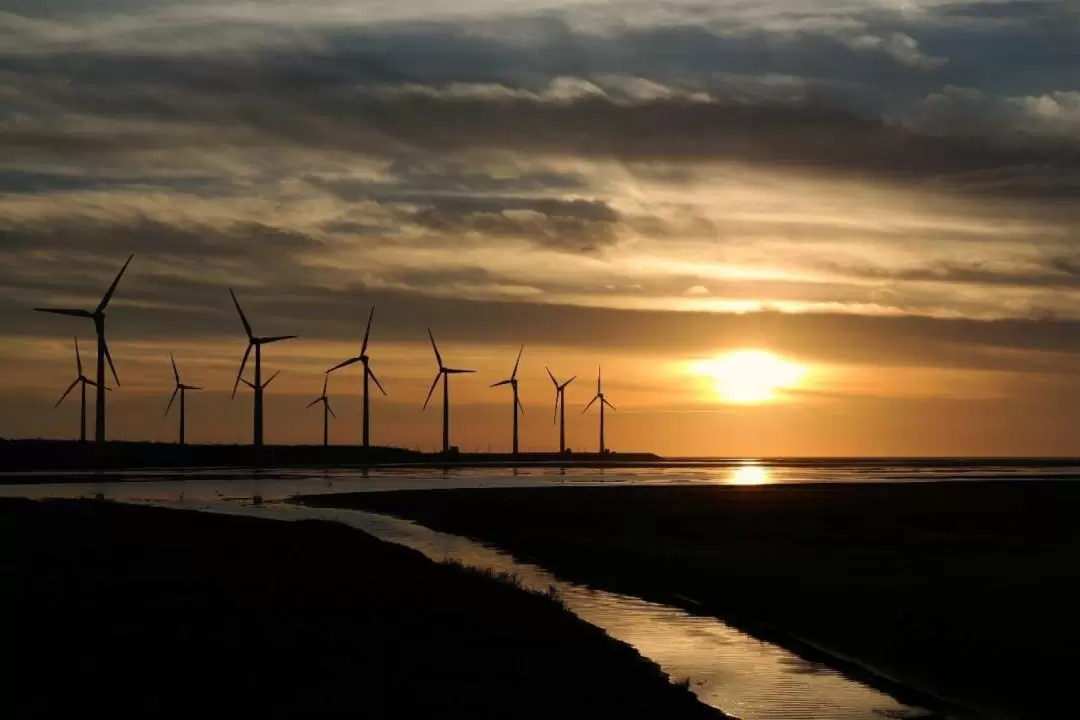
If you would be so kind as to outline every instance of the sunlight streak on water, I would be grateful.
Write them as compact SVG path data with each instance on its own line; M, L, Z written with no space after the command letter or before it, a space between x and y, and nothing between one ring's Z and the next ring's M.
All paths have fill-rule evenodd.
M416 549L435 561L454 560L463 564L517 575L526 587L543 591L553 586L571 611L657 662L672 679L691 678L691 688L703 702L744 720L806 720L827 718L831 720L873 720L924 717L924 713L826 667L807 662L781 648L753 638L711 617L696 616L674 607L649 602L636 597L588 588L560 580L539 566L517 561L508 555L465 538L438 532L406 520L362 511L304 507L285 504L256 505L220 502L182 502L153 502L157 505L186 507L214 512L287 520L314 519L340 522L384 540Z

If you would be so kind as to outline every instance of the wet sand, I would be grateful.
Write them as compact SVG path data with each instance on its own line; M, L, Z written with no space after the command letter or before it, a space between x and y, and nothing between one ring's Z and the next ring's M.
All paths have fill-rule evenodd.
M406 492L309 497L310 504L363 508L407 517L433 528L491 542L521 558L537 562L572 580L675 604L719 616L748 631L814 656L813 645L890 675L899 684L876 681L887 690L908 685L995 715L1038 718L1073 716L1072 668L1080 637L1080 482L1022 482L726 487L567 487Z
M4 709L14 717L107 709L159 714L196 713L287 716L348 713L367 718L442 717L499 718L607 717L720 719L721 715L666 679L657 666L549 600L455 566L433 564L418 553L329 522L290 523L89 501L0 500L0 573L4 587L5 655L13 661L4 672Z

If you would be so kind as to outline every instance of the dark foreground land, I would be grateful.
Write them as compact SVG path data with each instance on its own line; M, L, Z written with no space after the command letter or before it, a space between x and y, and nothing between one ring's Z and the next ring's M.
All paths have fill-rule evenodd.
M599 467L663 462L663 458L649 453L577 453L562 455L555 453L522 453L517 456L504 453L424 453L402 448L340 445L269 445L258 448L244 445L187 444L136 442L108 442L102 450L92 442L41 439L13 440L0 438L0 473L37 473L47 471L73 471L125 469L161 468L251 467L273 468L290 467L393 466L414 467L510 467L546 464ZM56 479L48 475L24 477L12 475L0 478L0 482L52 482Z
M238 717L337 714L368 718L720 718L687 691L668 682L657 667L549 600L455 566L433 564L414 551L387 544L344 526L317 522L290 523L86 501L35 502L3 499L0 503L0 575L3 591L5 669L1 680L5 717L54 716L68 710L83 716L137 712L156 716L195 713Z
M997 715L1031 718L1076 716L1075 669L1080 635L1080 482L1020 482L732 487L624 487L455 490L312 497L306 503L374 509L414 519L431 527L491 542L573 580L669 602L722 617L751 632L813 655L809 643L868 665L904 683Z

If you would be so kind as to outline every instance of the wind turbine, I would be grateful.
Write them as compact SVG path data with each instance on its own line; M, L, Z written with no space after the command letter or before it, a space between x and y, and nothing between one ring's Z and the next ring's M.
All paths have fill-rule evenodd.
M328 375L324 375L324 385L321 396L312 401L307 407L309 408L322 401L324 407L323 440L324 447L328 446L328 439L329 417L332 416L336 419L336 415L330 406L327 394Z
M185 445L186 411L186 390L192 390L197 391L202 389L201 387L186 385L182 383L173 355L170 352L170 357L174 373L175 383L175 388L164 415L167 417L178 394L180 398L179 411L179 445Z
M606 451L604 431L605 429L605 418L604 413L605 405L613 410L617 409L606 399L601 387L601 377L600 366L598 365L597 393L584 409L582 413L586 412L598 399L600 402L599 451L602 456Z
M262 373L261 368L261 349L263 345L285 340L296 338L296 335L261 337L254 336L250 325L244 314L233 290L230 287L230 293L245 329L249 342L239 369L232 396L234 399L252 348L255 347L255 381L251 383L244 379L245 383L254 390L253 412L254 416L253 445L260 448L263 444L263 392L273 379L273 377L265 383L261 382Z
M555 421L559 422L560 429L559 434L560 450L560 454L565 454L566 450L565 439L565 388L576 379L576 376L572 377L564 383L560 384L550 370L546 366L545 368L553 383L556 392L555 407Z
M448 453L450 448L449 439L449 375L454 374L474 373L476 370L449 368L445 367L432 334L429 328L429 335L439 367L438 372L425 401L423 409L427 407L431 397L440 379L443 379L443 418L442 449L443 453Z
M374 381L379 390L386 396L385 391L370 367L367 351L368 342L375 306L373 306L370 313L360 353L358 356L345 361L327 371L327 374L339 369L359 362L363 364L364 372L363 402L362 443L364 448L368 448L370 444L369 383L369 378Z
M512 453L516 456L519 452L519 421L518 412L524 413L523 407L519 399L518 392L518 382L516 375L520 361L524 346L522 345L517 356L511 377L508 379L492 384L491 388L507 385L511 386L513 393L513 432Z
M97 386L96 382L85 377L77 338L75 338L74 343L75 347L78 373L77 377L57 402L54 407L59 407L63 401L77 385L81 385L80 431L80 436L79 441L84 443L86 440L86 385Z
M132 253L127 260L95 310L91 311L72 309L44 308L34 308L35 311L93 319L97 338L97 355L96 378L94 385L96 389L96 413L95 442L102 445L106 439L105 364L107 360L117 386L119 381L106 341L105 332L106 310L121 279L134 256Z

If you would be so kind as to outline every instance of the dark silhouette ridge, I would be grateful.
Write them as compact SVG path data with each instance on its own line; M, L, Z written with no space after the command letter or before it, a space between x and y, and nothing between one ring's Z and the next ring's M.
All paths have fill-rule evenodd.
M948 716L1043 718L1070 716L1074 704L1071 658L1080 639L1075 613L1080 600L1080 528L1075 519L1080 482L1019 480L1015 481L683 487L561 487L376 493L302 498L306 504L357 508L402 516L436 529L470 537L539 563L570 580L715 615L741 629L837 667L914 704L933 707L933 696L947 698L978 712ZM1063 466L1076 461L1053 460Z
M555 388L556 395L555 400L555 420L559 425L559 451L561 455L567 452L565 440L565 389L575 380L577 376L572 377L561 385L549 368L544 367L550 377Z
M443 381L443 415L442 438L442 451L445 455L451 453L449 425L450 421L449 402L449 375L456 374L476 373L476 370L448 368L444 364L430 329L428 332L439 368L423 406L425 410L440 379Z
M11 717L79 715L89 707L119 706L138 715L217 714L272 717L355 716L367 718L549 718L576 717L691 720L723 717L666 678L657 666L547 598L455 565L434 563L417 553L334 523L276 521L98 502L0 500L0 564L5 580L5 652L18 660L5 674L4 708Z
M52 308L34 308L34 311L93 319L97 340L96 386L96 403L95 442L101 447L106 441L106 407L105 394L106 390L105 371L105 364L107 360L117 386L120 385L114 364L107 344L105 331L106 319L106 310L115 292L120 281L133 258L133 253L126 261L94 311Z
M358 362L362 363L364 374L363 390L362 437L362 446L366 448L370 447L370 416L369 393L369 379L373 381L383 395L388 395L370 367L370 359L367 353L368 344L375 308L374 304L370 312L361 348L360 354L337 365L325 372L330 373Z
M230 287L230 293L242 322L249 341L242 360L232 394L234 399L241 380L254 391L253 410L253 446L260 448L263 444L263 391L278 374L277 372L265 383L262 382L261 351L263 345L296 338L295 335L260 337L254 336L250 325L242 310L234 291ZM255 350L255 377L253 383L243 379L244 370L253 346Z
M508 453L425 453L401 448L373 446L368 448L344 445L265 445L259 448L249 445L193 444L111 441L106 452L99 454L89 446L72 440L0 439L0 455L3 459L2 472L81 471L101 469L243 467L263 468L284 467L387 467L449 468L533 466L531 465L594 467L656 464L665 462L661 456L645 453L608 453L602 456L592 453L574 453L572 457L553 452L521 453L516 457ZM18 476L0 474L0 483L27 482L44 483L56 480L48 475Z
M497 382L491 385L492 388L506 385L510 385L513 391L512 422L512 454L516 457L519 453L519 419L518 415L519 411L523 414L524 410L519 398L518 389L518 381L516 377L524 347L524 345L522 345L517 356L510 378L502 381Z
M175 360L171 352L170 357L174 374L175 384L175 388L165 412L165 416L167 417L178 394L180 399L179 412L179 438L178 443L182 446L186 444L186 390L198 391L203 388L200 387L182 384Z
M323 447L329 447L329 417L332 416L336 419L336 415L333 411L330 405L327 393L329 375L324 375L324 384L321 395L306 406L309 408L319 403L323 404Z
M86 443L87 412L86 414L86 385L97 387L97 383L85 376L81 359L81 354L79 349L78 338L74 337L74 343L77 365L77 377L66 390L53 407L58 408L64 400L77 385L81 386L80 389L80 420L79 443ZM109 387L104 389L108 391Z
M601 372L599 364L598 369L597 390L596 394L583 410L583 414L598 400L600 401L599 410L599 453L602 455L607 452L605 441L605 405L614 411L616 407L607 401L601 387Z

